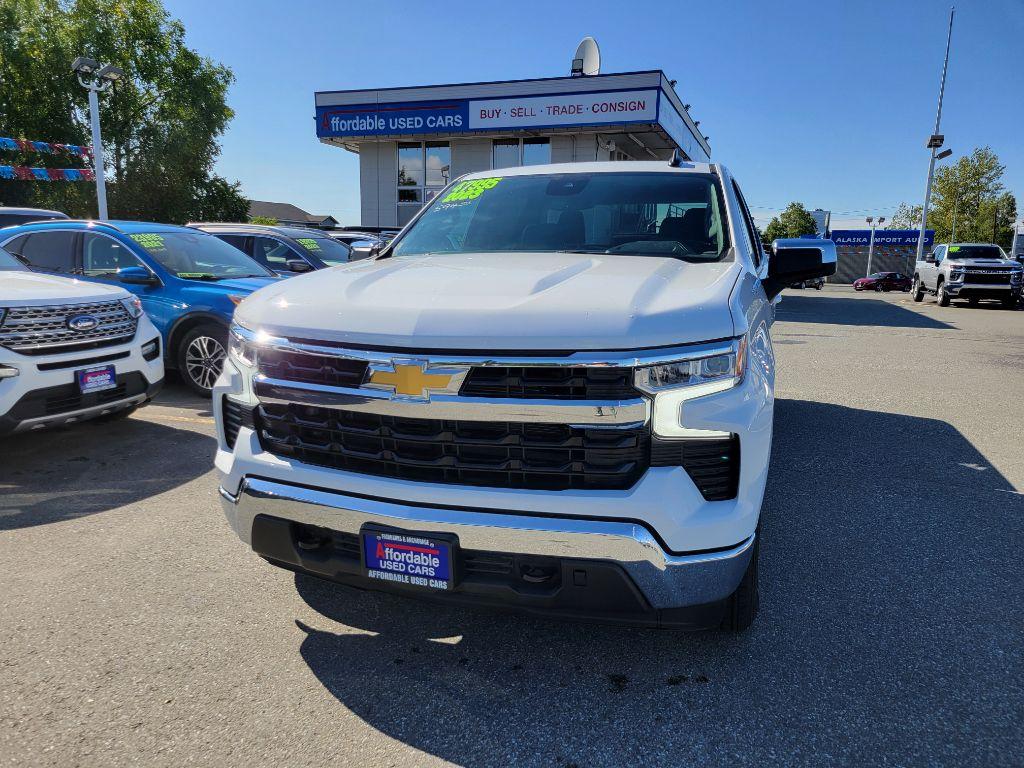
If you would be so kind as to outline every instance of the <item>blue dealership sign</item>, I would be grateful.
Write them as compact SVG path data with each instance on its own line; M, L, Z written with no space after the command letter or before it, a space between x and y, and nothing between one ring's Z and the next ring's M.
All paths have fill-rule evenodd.
M441 102L427 102L325 106L317 108L317 135L321 137L414 134L436 132L461 132L468 128L468 100L450 100Z
M919 238L919 230L899 229L875 229L874 246L916 246ZM869 246L871 238L871 230L832 230L830 237L835 243L837 247L848 247ZM925 230L925 248L930 247L934 241L934 230Z
M656 124L659 119L659 91L654 88L583 93L514 96L488 99L454 99L438 101L317 106L317 137L349 137L414 134L447 134L477 131L497 131L591 125ZM693 155L697 151L687 144L681 144Z

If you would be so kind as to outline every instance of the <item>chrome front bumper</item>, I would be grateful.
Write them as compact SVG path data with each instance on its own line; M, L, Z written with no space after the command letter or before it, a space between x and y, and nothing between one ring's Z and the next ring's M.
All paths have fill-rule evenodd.
M729 596L738 587L752 555L754 535L728 549L702 553L674 554L666 551L648 529L639 523L572 517L541 516L512 512L489 512L433 506L416 506L246 477L235 495L220 488L223 509L229 522L242 541L251 546L254 518L263 515L357 535L364 524L371 523L409 530L456 534L461 548L514 554L610 561L622 567L655 610L680 608L717 602Z

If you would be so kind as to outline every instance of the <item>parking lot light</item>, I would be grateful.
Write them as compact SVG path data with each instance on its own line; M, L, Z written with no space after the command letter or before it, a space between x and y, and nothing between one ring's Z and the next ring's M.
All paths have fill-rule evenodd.
M72 65L72 70L77 76L79 83L88 90L95 175L97 192L98 215L101 220L108 220L108 214L105 184L105 173L103 149L101 139L98 94L107 90L124 75L123 70L111 64L101 64L90 58L80 56L75 59Z

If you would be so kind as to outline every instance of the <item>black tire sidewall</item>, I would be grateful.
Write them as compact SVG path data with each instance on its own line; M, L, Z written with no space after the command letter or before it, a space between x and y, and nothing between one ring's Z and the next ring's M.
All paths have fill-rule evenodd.
M179 344L176 353L178 372L182 379L190 389L201 396L210 397L213 392L201 386L191 378L188 372L185 359L186 351L191 343L198 337L205 336L216 339L227 352L228 329L224 326L211 322L198 325L186 333Z

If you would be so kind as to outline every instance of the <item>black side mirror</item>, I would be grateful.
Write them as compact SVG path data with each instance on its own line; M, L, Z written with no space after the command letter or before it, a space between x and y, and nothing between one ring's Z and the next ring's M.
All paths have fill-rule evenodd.
M925 258L925 262L931 264L932 264L936 263L936 259L934 254L928 254Z
M301 273L312 271L312 266L306 261L299 259L289 260L287 262L288 269L292 272Z
M773 254L769 260L768 275L763 282L766 294L769 299L773 298L789 285L795 283L835 274L837 262L835 243L831 240L803 238L777 239L772 244Z
M158 279L146 269L140 266L129 266L117 270L116 275L116 279L121 283L133 285L155 285L159 283Z

